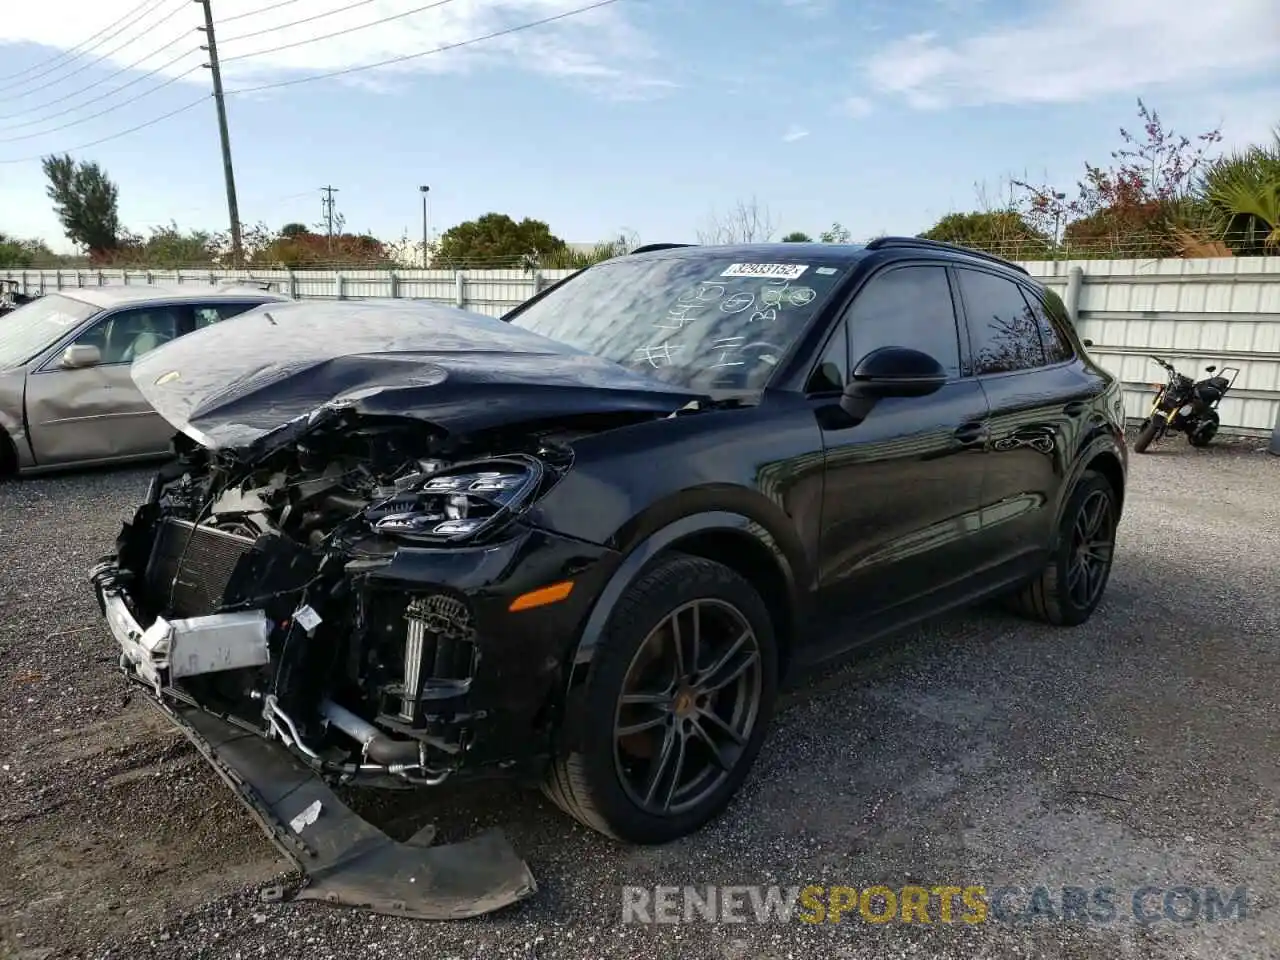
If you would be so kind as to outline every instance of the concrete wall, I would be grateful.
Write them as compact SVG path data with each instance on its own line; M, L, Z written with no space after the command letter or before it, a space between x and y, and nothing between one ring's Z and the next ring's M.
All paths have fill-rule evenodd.
M1080 336L1094 340L1091 355L1125 382L1129 417L1143 416L1152 396L1151 384L1164 380L1163 371L1147 357L1159 354L1193 377L1208 363L1241 368L1232 391L1220 406L1224 427L1239 432L1270 434L1280 412L1280 257L1189 260L1113 260L1028 262L1027 270L1070 303L1069 282L1073 266L1081 269L1077 319ZM571 271L526 272L521 270L283 271L0 270L0 277L18 280L25 292L96 285L162 283L209 284L240 277L271 281L283 292L306 298L416 298L440 301L497 317Z

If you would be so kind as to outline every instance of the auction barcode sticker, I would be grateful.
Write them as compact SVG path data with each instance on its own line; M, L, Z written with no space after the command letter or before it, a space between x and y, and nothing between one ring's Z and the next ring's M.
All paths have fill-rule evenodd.
M799 278L808 269L808 265L802 264L772 263L733 263L720 275L726 277L768 278L773 279L794 280Z

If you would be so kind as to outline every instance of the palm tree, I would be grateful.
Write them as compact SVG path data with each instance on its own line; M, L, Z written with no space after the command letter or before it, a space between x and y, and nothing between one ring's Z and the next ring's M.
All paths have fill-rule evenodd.
M1237 255L1280 254L1280 128L1276 128L1274 144L1253 146L1221 158L1211 164L1204 176L1200 191L1210 210L1215 229Z

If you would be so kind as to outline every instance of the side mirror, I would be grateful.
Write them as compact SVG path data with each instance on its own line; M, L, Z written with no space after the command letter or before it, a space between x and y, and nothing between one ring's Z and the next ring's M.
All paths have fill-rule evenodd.
M857 402L888 397L921 397L934 393L947 382L947 372L933 357L919 351L903 347L890 346L875 350L863 357L856 365L849 383L845 388L843 400Z
M75 344L67 348L64 353L60 364L63 369L81 369L95 366L101 363L101 354L99 348L93 345L83 344Z
M1095 343L1090 339L1086 338L1081 341L1084 347L1091 348Z
M1205 367L1206 372L1211 373L1216 372L1217 366L1212 364Z

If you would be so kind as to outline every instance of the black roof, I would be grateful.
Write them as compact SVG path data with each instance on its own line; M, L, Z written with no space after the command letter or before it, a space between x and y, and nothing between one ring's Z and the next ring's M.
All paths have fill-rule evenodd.
M767 262L781 258L788 260L804 259L829 263L853 263L874 252L895 250L938 253L947 257L968 258L997 264L1027 275L1026 268L998 256L953 244L907 236L883 236L864 244L847 244L812 242L793 243L776 242L721 245L667 244L657 243L638 248L629 256L641 258L668 258L731 257L750 262Z
M794 243L773 242L723 245L688 245L672 246L655 244L629 255L638 258L680 258L729 257L740 258L748 262L768 262L769 258L784 257L789 260L800 259L811 259L829 262L854 262L864 254L866 247L855 244Z

